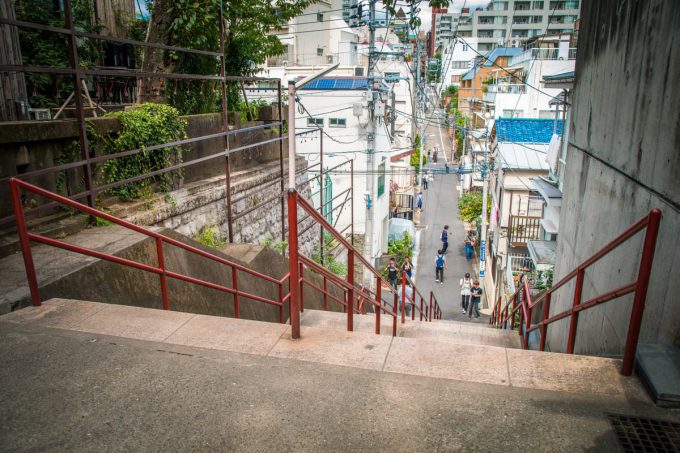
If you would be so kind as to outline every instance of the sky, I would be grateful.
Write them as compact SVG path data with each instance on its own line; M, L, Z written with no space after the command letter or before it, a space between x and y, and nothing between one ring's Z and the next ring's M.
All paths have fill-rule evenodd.
M489 0L449 0L449 7L447 8L449 12L459 12L464 2L466 7L472 9L480 7L484 7L489 4ZM420 6L421 10L419 16L422 22L421 27L422 30L427 31L431 29L431 9L427 1L427 0L421 2Z

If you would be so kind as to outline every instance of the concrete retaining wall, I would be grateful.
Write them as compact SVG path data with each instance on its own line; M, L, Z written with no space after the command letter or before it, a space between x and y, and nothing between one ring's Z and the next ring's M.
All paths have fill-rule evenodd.
M678 270L680 263L680 244L677 239L680 228L680 184L680 53L680 3L670 0L629 1L605 0L583 1L570 140L567 159L555 274L556 281L612 239L617 234L653 208L661 208L663 215L652 276L648 294L640 341L680 344L680 280ZM576 346L577 353L621 355L627 332L632 297L625 297L580 314ZM642 236L635 239L587 272L583 300L634 280L640 257ZM568 325L565 319L549 329L548 347L554 351L565 351ZM572 305L573 285L553 300L552 314Z

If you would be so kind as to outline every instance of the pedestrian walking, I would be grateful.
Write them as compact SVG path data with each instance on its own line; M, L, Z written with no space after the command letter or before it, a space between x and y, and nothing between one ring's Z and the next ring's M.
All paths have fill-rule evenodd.
M436 274L436 281L443 285L444 275L444 270L446 267L446 259L441 249L439 249L435 258Z
M417 200L417 208L421 210L422 210L423 202L423 195L421 191L418 195Z
M395 258L391 257L386 268L389 283L396 292L397 289L398 269L395 262Z
M466 314L469 307L470 297L471 297L472 281L469 273L465 273L464 277L460 279L460 283L461 305L462 313Z
M422 179L424 189L426 190L428 189L428 185L429 177L425 172L423 175L423 181Z
M433 157L432 159L433 163L437 163L437 161L438 153L436 149L435 150L433 153Z
M401 268L402 272L406 273L409 279L412 279L412 274L414 267L408 256L404 258L404 263L403 263Z
M442 253L446 253L446 251L448 247L448 243L449 231L448 232L449 226L445 225L443 230L441 233L442 249L441 247Z
M427 155L427 159L428 161L431 160L431 149L428 149Z
M480 316L479 306L483 292L482 288L479 287L479 281L474 279L473 285L471 291L471 295L469 311L469 318L472 318L473 310L475 313L475 319L478 319Z
M474 234L472 231L468 231L466 236L464 240L465 245L466 261L470 261L472 257L474 252L475 238Z
M413 295L413 289L410 283L408 281L404 288L406 298L402 298L402 291L398 291L398 296L399 304L402 308L402 312L407 316L410 316L411 309L414 302Z

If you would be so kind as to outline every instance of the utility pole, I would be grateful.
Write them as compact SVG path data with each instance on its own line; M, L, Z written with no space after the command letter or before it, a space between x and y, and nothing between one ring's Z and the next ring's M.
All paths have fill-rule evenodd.
M416 109L414 117L417 124L417 112L421 105L420 98L421 98L419 89L421 84L420 75L420 70L421 58L420 53L421 49L420 42L417 32L416 35L416 53L417 57L416 74ZM423 161L423 156L425 152L425 144L426 140L425 138L426 132L425 127L421 133L421 147L419 155L419 163L417 180L418 182L417 186L419 191L422 187Z
M375 30L376 0L369 0L369 48L368 71L368 108L369 118L367 132L366 186L366 213L364 255L367 260L372 264L373 256L373 227L374 223L373 214L375 210L371 207L375 203L374 170L375 136L377 127L376 122L377 119L374 110L376 106L377 97L375 70L377 59L375 40Z
M484 282L486 262L486 246L487 224L487 214L488 183L489 163L488 159L489 145L489 137L488 124L490 115L487 111L485 114L485 134L486 138L485 142L484 159L483 165L481 171L483 182L482 218L482 225L480 247L480 287L485 287Z

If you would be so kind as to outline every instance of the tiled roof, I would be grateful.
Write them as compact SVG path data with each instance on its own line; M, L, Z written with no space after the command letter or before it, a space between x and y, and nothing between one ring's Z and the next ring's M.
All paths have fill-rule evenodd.
M527 143L550 143L553 133L554 123L554 119L512 118L498 118L495 123L496 135L499 143L504 142ZM557 127L557 134L561 136L563 124L563 120L558 120Z
M303 86L301 90L366 90L368 85L367 78L362 78L319 78Z

